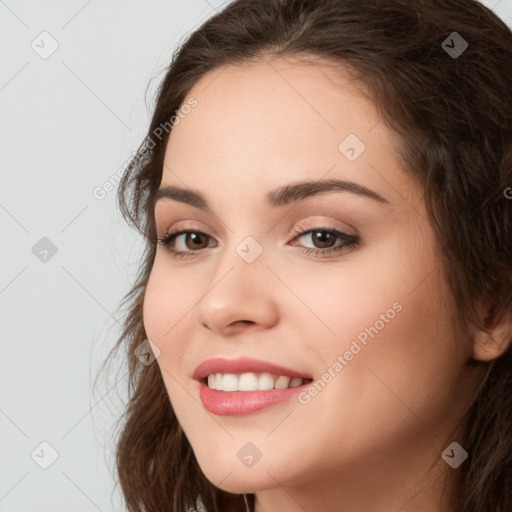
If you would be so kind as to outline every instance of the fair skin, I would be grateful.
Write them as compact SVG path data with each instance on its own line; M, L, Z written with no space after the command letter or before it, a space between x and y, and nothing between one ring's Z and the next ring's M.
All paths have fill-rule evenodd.
M482 372L465 364L473 357L495 358L492 346L484 355L454 327L455 307L444 277L419 186L400 165L390 132L371 102L356 94L346 75L318 66L279 57L213 71L197 82L188 95L197 99L198 105L174 127L167 146L161 187L173 185L197 191L205 196L213 213L168 198L158 201L154 210L158 236L177 226L205 234L201 251L185 233L170 245L176 250L199 253L186 259L173 258L167 248L159 244L145 295L144 324L148 338L161 350L157 359L173 408L205 476L217 487L232 493L256 493L257 512L395 512L453 512L442 492L445 482L453 483L457 473L439 456L453 440L462 444L460 432L451 433L468 404ZM199 363L211 357L253 357L312 374L317 381L344 354L362 331L373 325L397 302L403 307L307 405L292 399L245 416L217 416L205 410L191 374ZM265 205L264 196L274 188L305 180L339 179L358 183L384 198L384 202L346 191L332 191L274 208ZM330 228L360 237L360 244L324 255L306 254L305 249L326 250L325 238L292 235L295 229ZM351 162L337 148L348 134L356 134L367 149ZM241 258L235 248L250 235L264 250L252 264ZM249 441L261 451L262 458L250 468L241 463L236 454ZM336 237L331 245L343 245Z

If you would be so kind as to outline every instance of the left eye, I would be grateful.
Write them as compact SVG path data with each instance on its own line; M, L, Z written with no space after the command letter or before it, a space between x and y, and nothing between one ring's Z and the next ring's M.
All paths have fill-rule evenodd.
M214 240L210 236L198 231L177 231L169 234L159 241L162 245L166 246L171 250L179 253L184 251L171 249L170 244L174 241L185 235L184 242L186 248L191 249L200 250L206 247L204 243L204 239L209 239ZM192 246L187 246L187 242L192 242Z
M311 241L315 244L320 245L319 249L315 247L311 248L304 248L304 252L308 254L312 253L322 257L327 254L337 254L344 248L354 248L358 246L359 242L359 237L352 235L330 228L321 228L315 228L300 232L296 232L294 240L309 236ZM340 239L340 244L338 246L334 246L336 239Z
M332 230L328 229L315 229L304 232L297 234L296 238L301 238L309 236L311 241L317 244L320 244L320 248L332 248L332 242L336 240L336 238L340 238L341 235L346 236L346 234Z
M357 246L359 242L359 237L352 235L330 228L315 228L304 231L298 231L293 234L293 240L299 239L306 236L310 236L313 243L320 245L320 248L303 248L304 252L309 255L312 252L316 254L339 253L344 247L353 248ZM180 231L176 230L165 235L161 238L157 238L158 243L166 247L173 257L177 257L184 258L194 256L209 246L208 239L213 240L210 236L199 231L187 230ZM186 237L183 240L185 248L191 250L181 250L171 247L172 242L176 241L182 236ZM340 245L334 246L337 238L341 241ZM296 244L291 245L296 246Z

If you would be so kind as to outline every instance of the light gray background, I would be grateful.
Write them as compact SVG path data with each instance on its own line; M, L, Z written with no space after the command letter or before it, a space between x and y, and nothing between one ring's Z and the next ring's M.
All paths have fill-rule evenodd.
M111 0L36 1L0 0L0 232L1 240L0 289L1 344L0 373L0 512L72 512L124 510L109 470L112 465L112 425L121 412L124 386L123 371L112 373L110 382L103 380L93 389L93 380L104 357L119 336L119 303L133 281L142 245L135 232L125 226L115 206L115 189L99 201L92 194L122 168L147 132L156 87L179 41L227 2L220 0L154 0L150 2ZM512 0L489 0L483 2L512 26ZM58 248L55 255L36 245L45 236ZM48 442L59 455L46 470L37 464L51 461L51 448L40 443ZM54 44L45 31L58 43L58 48L47 59L40 56ZM150 82L146 109L145 89Z

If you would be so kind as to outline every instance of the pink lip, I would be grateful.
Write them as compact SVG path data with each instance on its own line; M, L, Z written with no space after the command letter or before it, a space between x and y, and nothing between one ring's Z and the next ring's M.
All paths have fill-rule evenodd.
M193 374L201 401L206 409L214 414L224 416L246 415L260 410L264 408L290 399L310 385L311 376L291 369L261 360L243 357L233 360L218 358L209 359L200 364L195 370ZM278 376L299 377L310 380L295 388L251 391L238 391L228 392L211 389L205 384L204 380L209 374L218 373L228 373L239 374L248 372L258 373L267 372Z
M281 366L262 360L244 357L232 360L221 358L213 358L205 361L198 365L193 374L193 378L197 380L201 380L213 373L228 373L239 374L249 372L261 373L266 372L271 373L278 376L299 377L310 379L311 375L298 372L298 371Z
M227 392L211 389L202 381L193 383L198 387L200 400L206 409L212 413L221 416L237 416L250 414L272 405L289 400L305 389L312 382L308 381L300 386L294 388L251 391L239 391Z

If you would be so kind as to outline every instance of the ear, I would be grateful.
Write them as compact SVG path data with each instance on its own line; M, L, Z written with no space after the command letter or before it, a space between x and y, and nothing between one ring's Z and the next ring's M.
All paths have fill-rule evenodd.
M509 308L499 319L492 312L485 317L485 325L489 332L488 333L479 330L475 333L473 343L473 359L480 361L488 362L501 356L508 350L512 350L512 312Z

